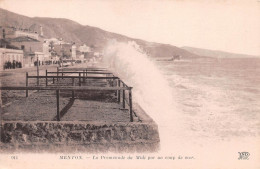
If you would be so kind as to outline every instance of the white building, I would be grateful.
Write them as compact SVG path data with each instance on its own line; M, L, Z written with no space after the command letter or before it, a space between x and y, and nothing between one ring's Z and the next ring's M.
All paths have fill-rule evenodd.
M88 47L85 43L83 46L82 44L79 48L79 51L82 53L86 53L91 51L90 47Z
M45 58L49 58L51 56L50 49L50 45L49 41L44 41L43 46L43 53Z
M48 39L44 39L44 41L49 42L47 43L53 42L53 44L60 44L60 40L56 38L52 38Z
M15 30L15 37L19 37L24 36L32 38L38 40L39 39L39 35L36 33L26 32L17 30L16 32Z
M42 52L34 52L35 56L34 61L37 61L37 57L38 58L38 62L39 61L42 61L40 62L45 61L44 53Z
M44 39L44 41L49 43L52 42L53 42L53 45L57 45L66 44L71 44L64 41L63 40L62 38L56 39L58 38L51 38L49 39Z
M79 57L79 58L82 62L84 59L84 54L81 54Z
M76 48L77 48L75 44L72 45L72 51L71 49L72 52L72 56L71 54L72 59L76 59Z
M9 49L4 48L0 48L0 70L3 70L4 68L5 63L9 61L9 62L13 62L13 61L17 62L21 62L23 67L23 59L24 55L23 50Z
M96 57L100 57L100 53L98 52L94 52L94 56Z

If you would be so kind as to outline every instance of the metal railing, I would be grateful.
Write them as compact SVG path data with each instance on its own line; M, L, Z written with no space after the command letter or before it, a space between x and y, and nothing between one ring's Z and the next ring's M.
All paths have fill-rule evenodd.
M72 79L79 79L79 86L81 86L82 79L84 83L86 79L118 79L118 77L112 76L113 77L109 76L104 77L100 76L85 76L84 73L82 77L82 72L77 72L78 76L67 76L61 75L60 77L59 73L55 73L58 75L49 76L47 71L46 70L46 75L44 76L29 76L28 72L26 72L26 86L28 86L28 79L37 79L37 86L39 86L39 79L45 79L45 83L47 87L48 85L48 79L53 79L53 84L55 84L55 78L57 82L58 81L60 80L58 79L65 79L63 78Z
M90 71L106 71L109 69L103 68L63 68L65 67L61 68L57 67L57 71L81 71L85 70Z
M26 92L29 90L56 90L57 109L57 121L60 121L60 112L59 105L60 91L100 91L124 91L128 90L129 92L129 104L130 102L129 108L130 118L130 122L133 122L132 103L132 97L131 92L132 88L130 87L96 87L80 86L82 87L76 86L29 86L25 87L19 86L8 86L6 87L0 87L0 90L26 90ZM28 95L25 96L28 97Z
M12 86L0 87L0 90L25 90L26 92L26 97L28 97L28 91L31 90L56 90L57 110L57 121L60 121L60 114L59 105L60 91L72 91L72 97L74 100L74 92L77 91L115 91L117 98L117 102L120 104L122 100L122 106L124 110L126 107L126 103L128 103L129 109L130 118L130 122L133 122L133 118L132 99L132 87L127 86L120 78L114 76L113 74L109 73L109 74L113 76L81 76L81 72L77 72L79 76L62 76L58 75L52 76L48 76L48 74L53 74L51 71L51 73L46 70L46 72L45 76L29 76L27 71L26 74L26 86ZM108 87L86 86L81 86L82 78L84 83L84 79L100 79L113 80L113 85L114 83L115 85L114 80L116 80L116 85L111 87L112 86ZM49 86L48 83L48 79L53 79L53 84L55 84L55 79L58 81L64 78L68 78L72 79L72 81L71 86ZM29 79L37 79L37 86L29 86ZM45 86L39 86L39 79L45 79ZM79 86L75 86L75 79L79 79ZM126 91L128 91L128 99L126 96ZM121 98L121 92L122 94L122 99ZM122 83L122 88L121 86Z

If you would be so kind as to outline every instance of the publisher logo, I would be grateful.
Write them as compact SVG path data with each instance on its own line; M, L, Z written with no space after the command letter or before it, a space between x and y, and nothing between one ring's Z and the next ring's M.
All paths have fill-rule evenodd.
M239 157L238 160L249 160L250 153L248 152L237 152L239 153Z

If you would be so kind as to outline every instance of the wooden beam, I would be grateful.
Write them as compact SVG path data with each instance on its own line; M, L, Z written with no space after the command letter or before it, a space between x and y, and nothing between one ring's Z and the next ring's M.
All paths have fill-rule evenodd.
M59 70L68 71L82 71L87 69L89 71L105 71L108 69L104 68L59 68Z
M74 100L75 96L75 93L73 89L72 93L72 97ZM75 82L73 77L72 80L72 86L75 86Z
M26 72L26 87L28 87L28 72ZM28 97L28 90L26 90L26 97Z
M130 122L133 122L133 118L132 105L132 92L130 88L129 93L129 104L130 118Z
M118 77L107 77L103 76L105 77L97 76L88 76L85 78L90 79L118 79ZM57 79L62 78L83 78L80 76L48 76L48 78L59 78ZM28 76L28 78L46 78L46 76Z
M56 90L56 94L57 104L57 121L60 121L60 117L59 104L60 90Z
M92 74L113 74L110 72L97 72L87 71L87 73ZM65 74L75 74L73 73L77 74L80 72L77 71L66 71L62 73ZM48 72L48 74L57 74L57 72Z
M125 110L125 90L123 90L123 97L122 102L123 100L123 107Z
M120 99L121 95L120 90L118 90L118 103L120 103L120 101L121 97ZM120 87L121 83L120 84L120 79L118 79L118 87Z
M79 86L81 86L81 72L79 72Z
M23 86L2 86L1 85L0 90L57 90L70 91L74 90L75 91L84 91L89 90L106 91L110 91L125 90L129 90L132 88L130 87L101 87L83 86L27 86L29 87Z
M46 80L45 78L46 82L46 86L48 86L48 80L47 75L48 77L48 72L46 68Z

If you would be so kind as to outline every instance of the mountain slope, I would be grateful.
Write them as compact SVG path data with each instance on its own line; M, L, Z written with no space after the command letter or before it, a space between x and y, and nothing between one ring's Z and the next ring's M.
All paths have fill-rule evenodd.
M171 45L157 43L147 42L143 40L135 39L125 36L118 34L105 31L99 28L88 26L84 26L76 22L69 20L70 19L55 18L35 17L33 18L17 14L8 11L0 8L0 26L4 26L15 27L19 28L28 29L39 32L42 25L45 38L50 38L54 37L57 38L61 38L68 42L75 42L78 46L84 43L89 46L95 47L97 50L101 50L105 47L107 42L111 39L115 39L120 42L135 41L146 51L153 57L170 57L173 55L180 55L187 58L192 57L198 57L198 56L187 51Z
M190 47L189 47L186 46L181 48L197 55L208 57L221 58L251 58L260 57L258 56L242 54L239 54L227 52L215 50L211 50L198 48Z

